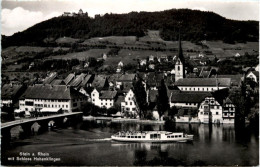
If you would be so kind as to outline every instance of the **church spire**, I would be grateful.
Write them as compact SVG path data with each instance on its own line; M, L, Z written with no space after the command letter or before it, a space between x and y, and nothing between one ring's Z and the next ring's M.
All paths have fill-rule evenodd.
M177 57L180 59L183 64L184 64L184 58L182 49L181 40L180 29L179 32L179 44L178 53Z

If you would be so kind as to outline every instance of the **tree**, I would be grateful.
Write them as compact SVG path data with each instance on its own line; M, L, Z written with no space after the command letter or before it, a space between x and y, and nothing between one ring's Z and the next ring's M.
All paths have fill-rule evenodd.
M162 116L169 108L169 99L167 93L167 89L164 81L162 78L161 82L161 86L158 91L157 105L158 113L160 117L160 120Z
M144 117L145 113L147 110L147 106L148 106L146 98L146 92L144 86L142 82L143 81L139 79L138 81L134 83L134 90L133 90L134 92L137 104L139 107L139 117L142 118Z

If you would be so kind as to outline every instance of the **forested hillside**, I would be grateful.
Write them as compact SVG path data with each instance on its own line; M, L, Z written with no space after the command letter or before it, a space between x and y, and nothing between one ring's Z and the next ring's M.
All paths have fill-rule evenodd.
M44 39L55 39L63 36L77 38L83 38L85 39L93 37L110 36L135 36L139 37L144 36L146 29L159 30L161 37L165 40L176 40L177 38L180 26L183 40L195 41L202 40L222 40L227 43L251 41L258 41L259 27L259 22L255 21L240 21L230 20L220 16L212 12L204 12L195 10L183 9L173 9L159 12L133 12L126 14L108 14L98 17L92 18L84 16L72 17L57 17L40 23L33 26L22 32L16 33L10 37L2 36L2 47L26 45L31 45L44 46Z

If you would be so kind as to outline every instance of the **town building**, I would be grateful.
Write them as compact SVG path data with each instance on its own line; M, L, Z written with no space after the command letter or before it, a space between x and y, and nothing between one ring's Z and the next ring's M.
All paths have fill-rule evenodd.
M235 123L235 106L229 98L225 98L227 99L224 99L223 104L223 114L222 112L223 116L222 114L223 119L223 123Z
M206 97L201 104L199 108L198 117L201 123L211 123L209 122L216 123L223 123L222 110L222 106L220 102L218 101L211 95L211 96Z
M174 107L181 108L190 108L197 109L201 103L206 97L212 95L208 92L195 92L183 91L177 90L174 90L170 91L170 99L169 97L170 103L169 101L170 107L176 106Z
M178 54L176 58L175 67L175 82L179 80L180 79L186 78L185 77L185 59L184 59L182 50L181 43L180 34L179 37L179 45Z
M39 84L37 85L29 86L20 98L19 101L19 108L21 111L30 112L36 112L34 111L40 112L42 109L47 110L53 111L53 109L65 111L63 112L71 112L80 110L82 106L87 100L86 96L83 95L69 86L61 85L47 85Z
M16 85L11 83L9 84L4 84L1 88L1 108L4 107L18 107L18 104L16 106L17 101L18 102L19 98L25 90L26 88L25 86L20 84L18 85Z
M182 91L204 91L211 92L231 87L231 79L229 78L182 78L184 79L179 79L176 83L175 81L175 86L176 86Z
M127 93L124 98L124 101L121 102L121 109L122 113L126 114L125 115L129 114L138 116L138 107L136 102L134 93L132 89L130 89Z
M100 107L107 108L107 109L113 107L116 100L117 95L117 91L113 91L107 90L103 91L99 91L96 89L94 89L91 94L91 100L93 104Z
M257 71L250 71L246 76L246 78L248 78L257 83L258 83L259 79L259 72Z

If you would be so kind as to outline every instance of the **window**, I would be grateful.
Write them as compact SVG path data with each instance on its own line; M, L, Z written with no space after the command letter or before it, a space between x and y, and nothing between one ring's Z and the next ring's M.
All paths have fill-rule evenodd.
M107 105L107 103L104 104Z
M201 88L198 88L198 92L200 89Z
M214 109L214 106L212 105L209 107L212 109Z
M204 88L201 89L204 91Z
M130 100L130 97L127 99Z
M130 105L132 105L132 102L130 102Z
M216 115L218 115L218 112L216 112Z
M180 66L178 66L178 71L180 71Z
M66 105L66 108L68 108L68 105Z
M167 136L167 138L170 138L170 136Z
M100 104L103 105L103 103Z
M212 99L210 103L213 104L214 102Z
M112 106L112 103L110 103L110 106Z
M184 89L187 90L187 88Z
M219 106L217 106L217 109L219 109Z
M233 113L230 113L231 116L233 116Z
M124 103L127 105L127 102Z
M202 115L203 113L204 112L199 113Z
M191 88L188 89L191 90Z
M195 92L195 88L193 88L194 90Z

